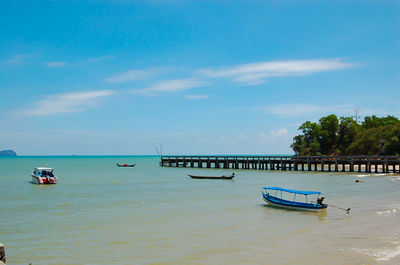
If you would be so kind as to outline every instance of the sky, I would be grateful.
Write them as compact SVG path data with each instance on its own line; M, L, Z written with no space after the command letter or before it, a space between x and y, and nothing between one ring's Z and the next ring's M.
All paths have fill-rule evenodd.
M303 0L240 1L232 0L47 0L13 0L0 3L0 149L13 149L20 155L156 155L155 146L163 145L163 154L204 154L293 154L290 146L299 126L307 120L314 121L325 115L354 116L357 111L362 118L368 115L384 116L389 115L400 117L400 2L387 0L341 0L333 1Z

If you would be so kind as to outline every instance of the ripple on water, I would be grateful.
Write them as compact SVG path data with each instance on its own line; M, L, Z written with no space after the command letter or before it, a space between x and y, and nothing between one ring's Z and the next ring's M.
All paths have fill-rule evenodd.
M400 213L400 204L396 203L398 204L391 206L393 207L389 207L392 209L389 209L381 211L376 211L377 215L381 215L394 214L398 212L399 211Z
M315 172L282 172L238 170L235 182L195 181L187 178L186 174L229 174L231 170L159 168L158 158L132 158L140 166L129 171L118 170L114 163L124 159L112 157L74 158L50 158L49 163L55 167L61 183L51 187L32 185L26 181L33 167L39 164L37 158L17 158L12 168L6 160L0 160L1 195L6 203L0 203L0 211L8 213L0 217L0 235L7 248L10 264L63 264L72 257L78 264L129 264L133 260L138 264L160 263L167 264L297 264L301 265L310 264L310 260L324 260L324 264L366 264L386 261L391 262L399 257L400 232L393 231L398 226L400 188L399 175L387 177L369 177L365 185L354 184L354 175L326 174ZM335 205L352 208L349 215L333 207L318 213L289 211L265 206L259 190L266 185L305 190L322 190L328 201ZM343 253L337 254L340 248L346 249ZM13 178L8 175L16 173ZM362 178L368 175L357 175Z

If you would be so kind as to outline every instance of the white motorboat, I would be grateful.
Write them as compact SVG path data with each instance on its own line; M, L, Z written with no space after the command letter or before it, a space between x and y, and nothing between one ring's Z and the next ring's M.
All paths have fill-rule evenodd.
M44 167L37 167L39 168L35 168L32 174L32 182L36 184L55 184L58 182L58 178L53 174L53 170L52 168Z

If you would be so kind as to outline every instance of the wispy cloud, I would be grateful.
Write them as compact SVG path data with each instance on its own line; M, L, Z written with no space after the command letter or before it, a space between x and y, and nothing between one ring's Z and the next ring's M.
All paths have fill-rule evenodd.
M270 135L273 137L286 137L288 134L288 129L286 128L282 128L280 129L276 129L270 130Z
M99 100L114 93L114 91L110 90L102 90L98 91L94 91L71 93L66 93L46 96L43 100L40 100L34 103L34 107L33 107L28 110L23 110L15 111L14 114L21 116L36 116L51 115L63 113L78 112L84 111L93 106L99 103Z
M33 63L40 64L41 64L51 68L59 68L67 66L77 66L85 64L94 63L100 62L113 59L115 57L113 56L103 56L99 57L96 57L85 59L78 61L71 61L67 62L63 61L37 61ZM29 59L40 57L40 55L38 54L15 54L4 60L0 60L0 63L2 63L19 66L23 65L29 61Z
M104 61L110 60L114 58L114 56L104 56L100 57L95 57L82 60L73 62L74 61L69 62L59 61L55 61L45 62L45 64L47 67L54 68L59 68L71 65L72 66L81 66L87 64L100 63Z
M342 114L354 113L355 107L353 104L335 105L321 105L303 104L299 104L282 104L264 107L261 109L269 113L274 114L285 117L291 117L304 115L308 114L327 113L344 113Z
M392 115L400 113L399 111L392 111L367 107L360 106L353 103L349 103L340 105L324 105L302 104L284 104L274 105L258 108L259 110L264 111L268 113L278 115L282 117L294 117L304 115L311 115L316 114L321 115L334 113L340 115L354 115L356 108L362 116L367 115Z
M358 66L357 64L345 62L340 58L335 58L333 59L300 60L272 61L245 64L219 69L205 69L198 71L198 73L214 78L228 78L236 82L244 83L250 85L260 84L266 81L266 79L273 77L294 76L302 76L320 72L336 70Z
M190 100L201 99L205 99L211 97L208 95L185 95L187 96L183 96L187 99L192 99Z
M53 68L59 68L69 65L65 62L59 61L54 61L52 62L47 62L44 64L48 67Z
M151 96L157 95L157 93L164 92L169 92L180 91L185 90L191 88L203 86L209 84L201 80L193 79L176 79L174 80L163 80L156 83L144 89L136 90L131 91L134 93L138 93Z
M278 129L273 129L268 132L263 132L256 134L248 134L241 133L233 135L227 136L220 136L219 139L220 141L229 142L235 143L240 142L252 143L261 141L262 142L274 142L278 140L287 139L291 137L287 128L280 128Z
M8 64L17 65L22 65L26 60L37 56L37 54L17 54L10 57L10 58L3 61L4 62Z
M227 142L234 143L247 140L249 138L248 135L247 135L243 133L238 133L238 134L227 136L224 135L219 137L218 139L223 142Z
M85 63L92 63L99 62L103 61L110 60L114 59L116 57L109 55L111 56L107 56L95 57L84 60Z
M146 79L153 76L157 74L157 72L155 68L148 68L150 69L140 70L131 70L115 74L113 77L107 78L105 80L106 82L113 83L120 83L132 81L141 80Z
M289 147L292 142L292 137L293 139L294 134L289 133L289 130L286 128L278 128L276 129L272 129L268 131L270 132L262 132L257 135L256 134L253 138L254 142L257 146L264 147L264 150L268 150L268 152L275 153L284 153L288 154L292 152ZM285 148L284 149L281 147L285 146ZM279 145L284 144L281 146ZM286 148L286 151L282 151L285 150Z

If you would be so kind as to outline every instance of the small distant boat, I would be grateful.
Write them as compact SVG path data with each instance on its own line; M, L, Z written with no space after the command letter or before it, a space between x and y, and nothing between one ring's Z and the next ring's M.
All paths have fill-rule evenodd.
M36 184L55 184L58 182L58 178L53 174L53 170L52 168L44 167L37 167L39 168L35 168L31 176L32 176L32 182Z
M120 167L133 167L137 164L121 164L117 163L117 166Z
M233 174L229 176L222 175L224 176L205 176L191 175L187 175L194 179L224 179L229 180L234 178L236 176Z
M321 192L317 191L301 191L286 189L278 187L263 187L264 191L262 195L264 200L266 201L268 205L275 207L290 209L294 210L313 211L318 211L324 209L326 209L328 205L322 203L324 198ZM296 201L296 195L305 195L305 202ZM308 201L308 195L312 195L316 196L316 201ZM293 194L293 200L284 199L283 197L287 198L289 194Z

